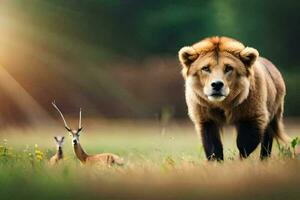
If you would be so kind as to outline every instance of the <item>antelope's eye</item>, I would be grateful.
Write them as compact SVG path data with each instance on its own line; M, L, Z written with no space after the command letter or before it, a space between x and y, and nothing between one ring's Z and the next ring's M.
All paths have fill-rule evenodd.
M201 70L205 72L210 72L210 68L209 65L207 65L201 68Z
M233 71L233 67L231 65L227 64L225 66L224 72L227 73Z

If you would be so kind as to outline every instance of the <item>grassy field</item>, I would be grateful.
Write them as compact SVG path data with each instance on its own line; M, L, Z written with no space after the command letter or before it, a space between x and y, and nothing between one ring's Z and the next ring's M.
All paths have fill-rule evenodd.
M71 140L59 124L48 127L26 128L14 128L3 130L0 135L0 199L152 199L241 199L245 200L256 199L300 199L300 160L297 155L293 155L293 149L285 147L280 150L275 143L273 156L269 161L261 162L258 158L258 150L247 160L239 161L238 152L235 146L235 136L232 128L226 128L223 135L225 158L225 163L211 163L206 161L202 147L191 123L185 122L177 122L162 127L161 123L151 122L135 122L87 121L80 142L88 153L112 152L121 156L125 159L125 166L111 168L87 166L83 166L75 159L72 147ZM66 141L64 147L65 160L58 166L52 167L48 165L48 160L55 152L54 135L66 135ZM297 123L292 121L285 126L288 134L293 137L297 136L300 127Z

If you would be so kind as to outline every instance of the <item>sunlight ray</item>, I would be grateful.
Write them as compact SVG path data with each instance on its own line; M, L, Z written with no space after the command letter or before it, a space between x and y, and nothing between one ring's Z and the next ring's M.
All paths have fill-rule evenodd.
M10 75L0 63L0 88L10 96L18 106L24 113L27 116L28 120L31 124L32 125L37 126L46 121L48 122L52 122L53 121L51 117L49 115L29 93Z

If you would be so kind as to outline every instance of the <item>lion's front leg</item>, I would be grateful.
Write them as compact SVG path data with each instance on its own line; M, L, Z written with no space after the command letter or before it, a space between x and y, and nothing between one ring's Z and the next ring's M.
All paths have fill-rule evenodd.
M259 124L257 121L253 120L254 121L244 121L237 123L236 127L237 129L237 146L239 150L241 159L242 158L247 158L257 147L261 140L261 136L263 131L263 129Z
M219 127L215 122L211 121L207 122L204 122L199 124L199 127L195 127L199 130L196 131L200 132L201 137L203 146L205 151L206 156L208 160L216 160L220 161L223 160L223 148L220 136L220 132Z

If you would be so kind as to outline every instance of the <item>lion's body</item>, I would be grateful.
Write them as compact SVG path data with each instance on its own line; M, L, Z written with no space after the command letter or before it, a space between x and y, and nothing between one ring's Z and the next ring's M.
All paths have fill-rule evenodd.
M258 56L258 52L254 49L246 47L238 41L223 37L215 37L206 39L195 44L191 47L185 47L179 52L180 60L183 66L182 72L185 80L186 94L186 100L190 117L194 123L197 131L202 137L202 141L208 158L213 157L217 159L223 159L223 150L219 132L222 127L226 122L235 125L238 132L237 145L240 151L241 157L246 157L262 142L261 158L263 158L270 155L273 137L283 139L287 138L282 129L282 117L285 92L285 85L282 77L280 73L272 63L266 59ZM223 101L210 101L208 97L211 82L216 79L222 80L227 93ZM198 72L204 64L208 65L210 68L210 73ZM222 71L230 64L232 72L228 74Z
M275 116L277 112L283 103L285 92L285 88L283 80L280 74L276 68L270 62L263 58L259 58L253 67L254 69L254 76L250 82L250 88L249 93L246 99L241 103L237 105L230 104L234 102L224 102L220 107L209 104L205 99L201 98L196 95L190 90L194 90L188 85L186 85L186 99L188 106L190 112L189 113L194 122L199 122L213 119L219 121L220 123L227 122L232 124L239 121L239 120L248 119L260 116L262 117L262 124L266 125L267 121ZM197 109L201 109L200 113L198 113ZM221 114L217 110L224 113L220 115ZM263 64L268 62L268 65ZM239 99L234 100L239 102ZM204 105L208 104L207 106Z

